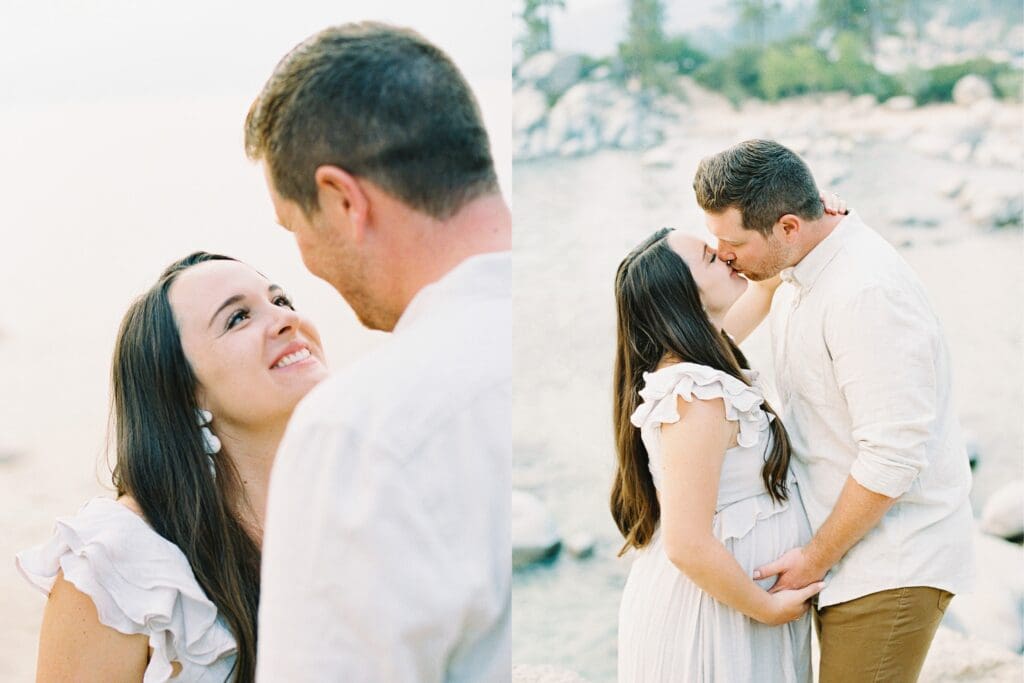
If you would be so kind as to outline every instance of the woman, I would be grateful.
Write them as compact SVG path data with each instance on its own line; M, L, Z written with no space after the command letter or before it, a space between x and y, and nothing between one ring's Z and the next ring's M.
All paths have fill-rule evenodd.
M765 401L729 331L740 341L764 317L778 282L749 285L700 240L666 228L654 234L621 261L616 278L618 336L615 366L615 426L618 467L611 499L612 514L626 541L621 551L638 550L624 590L619 623L619 682L624 683L715 681L811 681L809 599L824 587L821 582L796 591L767 592L774 580L752 581L753 569L810 540L811 531L794 482L789 475L789 443L784 428Z
M112 408L116 438L116 463L113 474L118 499L93 498L75 516L58 519L54 537L47 543L19 554L16 561L25 577L49 595L41 629L37 676L38 681L253 681L255 669L261 540L269 475L273 457L295 405L327 372L316 327L296 313L285 293L252 268L228 257L197 252L171 265L152 288L132 304L122 322L114 355L112 374Z

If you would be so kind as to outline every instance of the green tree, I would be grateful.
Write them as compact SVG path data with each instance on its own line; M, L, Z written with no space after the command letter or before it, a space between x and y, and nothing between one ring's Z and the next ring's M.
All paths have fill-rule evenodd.
M665 53L666 39L663 31L664 9L662 0L630 0L629 22L626 42L619 44L619 53L628 75L637 77L645 88L664 88L665 82L663 70L659 68L659 57Z
M777 0L730 0L730 4L737 13L738 25L744 29L748 37L748 42L761 46L765 45L767 24L773 14L781 9L781 3Z
M552 41L550 21L551 13L556 9L565 9L564 0L525 0L521 17L525 25L526 33L520 40L524 58L552 48Z
M910 19L919 35L935 0L818 0L816 11L816 23L821 28L830 28L838 34L845 33L858 36L868 48L869 53L873 54L878 37L895 32L901 19Z

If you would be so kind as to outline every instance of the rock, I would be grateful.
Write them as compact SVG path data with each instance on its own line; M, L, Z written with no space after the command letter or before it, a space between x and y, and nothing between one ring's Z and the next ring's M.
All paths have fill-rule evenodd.
M661 145L650 150L642 156L641 162L644 166L652 168L670 168L674 166L676 162L676 156L673 149L666 145Z
M896 209L897 213L891 218L891 222L896 225L915 228L933 228L941 224L944 217L944 213L933 206L925 204L920 206L902 206Z
M926 156L937 158L943 158L948 157L952 149L956 143L949 136L938 133L923 133L912 136L907 145L914 151Z
M616 100L617 89L610 82L604 81L593 82L585 81L573 86L555 103L548 115L548 128L546 148L560 151L567 142L573 139L588 137L600 140L602 136L603 118L604 113ZM576 153L591 151L583 148L582 141L569 146Z
M710 110L719 109L725 111L731 111L734 107L727 97L700 85L690 76L680 76L676 81L678 87L684 101L704 114Z
M968 74L959 79L954 86L952 94L954 102L961 106L968 106L980 100L993 98L993 90L992 86L986 79L974 74Z
M885 101L884 106L891 111L908 111L912 110L916 107L916 103L913 97L905 95L901 95L899 96L891 97Z
M877 99L874 95L868 94L864 94L856 97L851 101L850 106L852 110L860 113L864 113L874 109L877 105Z
M930 648L919 679L920 683L1020 683L1024 664L1024 658L991 644L955 632L948 628L940 626Z
M512 667L512 683L588 683L588 681L574 672L549 665L535 666L518 664Z
M564 545L565 549L574 557L578 559L583 559L593 556L596 545L596 540L594 536L586 533L578 533L566 538Z
M578 82L581 77L584 60L581 54L561 53L548 51L539 53L531 57L521 64L516 71L516 77L520 82L531 84L550 98L557 98Z
M967 142L960 142L953 146L948 155L951 160L957 163L963 163L969 160L973 151L973 145Z
M942 181L938 185L938 190L940 195L947 198L953 198L957 197L966 185L966 180L960 175L949 177Z
M957 201L973 222L978 226L984 228L998 228L1021 225L1024 211L1024 201L1019 184L1019 179L1009 177L1002 179L991 179L984 182L969 183L958 195Z
M944 625L958 632L999 646L1009 651L1019 653L1024 651L1024 549L1014 544L979 532L974 535L977 576L973 591L956 596L952 601L943 620Z
M513 92L512 118L513 134L519 136L532 131L545 120L548 109L547 98L537 89L529 85L522 85Z
M1024 534L1024 480L1015 480L1003 486L989 496L985 503L979 524L979 528L984 532L1008 540L1015 540Z
M535 496L523 491L513 490L511 496L511 530L513 567L517 568L552 557L558 552L561 542L553 519L542 502Z
M981 460L980 451L976 435L968 429L963 429L963 435L964 441L970 467L973 471ZM960 186L962 190L963 185Z

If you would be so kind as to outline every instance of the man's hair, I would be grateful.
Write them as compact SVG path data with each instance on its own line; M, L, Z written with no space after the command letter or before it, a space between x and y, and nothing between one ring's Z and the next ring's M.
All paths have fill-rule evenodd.
M757 231L767 238L775 224L784 214L793 214L808 220L820 218L824 213L818 189L810 170L800 157L788 148L773 141L756 139L743 142L717 154L702 159L696 172L693 185L698 203L707 213L719 213L733 207L740 211L744 228Z
M327 28L299 45L283 58L250 108L245 124L245 148L250 159L267 161L273 186L281 197L297 202L308 215L319 209L315 172L320 165L334 165L355 176L366 178L409 206L440 220L448 219L473 199L497 191L498 186L486 130L475 98L459 70L445 53L411 30L366 21Z

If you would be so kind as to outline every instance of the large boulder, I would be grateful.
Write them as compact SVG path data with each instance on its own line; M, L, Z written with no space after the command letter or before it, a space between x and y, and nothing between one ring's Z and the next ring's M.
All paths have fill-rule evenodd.
M557 98L581 79L585 59L579 54L563 53L547 51L534 55L519 65L516 71L516 79L522 83L531 84L550 98Z
M554 520L540 499L529 493L513 489L511 496L511 530L513 567L517 568L552 557L558 552L561 542Z
M1024 533L1024 480L1016 480L1006 484L989 496L984 505L979 526L982 532L1008 540L1020 538Z
M519 664L512 667L512 683L588 683L588 681L572 671L548 665L536 666Z
M513 94L512 118L513 134L519 136L531 132L544 122L548 109L548 101L542 92L532 86L524 84L515 90Z
M606 113L619 98L624 97L610 81L584 81L573 86L555 103L548 115L547 137L546 148L553 150L571 149L580 154L595 151L602 141Z
M974 539L977 575L973 590L956 596L951 602L943 621L944 625L958 632L999 646L1008 651L1019 653L1024 652L1024 549L1012 543L978 532Z
M1024 669L1024 658L992 644L957 633L947 628L940 627L933 641L919 679L920 683L1020 683Z
M993 89L989 81L975 74L969 74L960 78L954 86L952 94L955 103L962 106L969 106L981 100L993 98Z

